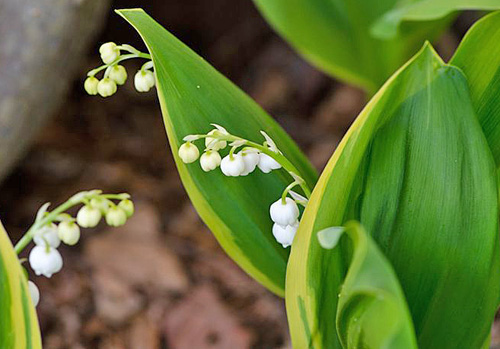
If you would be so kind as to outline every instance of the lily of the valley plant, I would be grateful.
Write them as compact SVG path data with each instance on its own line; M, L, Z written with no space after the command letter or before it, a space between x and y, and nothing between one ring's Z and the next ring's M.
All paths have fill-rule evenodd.
M267 19L304 57L331 75L361 86L373 96L351 127L319 177L311 164L287 133L249 97L140 9L118 11L139 33L147 48L148 54L126 44L104 43L99 50L104 65L89 72L84 87L89 94L107 97L117 92L117 86L126 83L127 71L120 63L130 58L147 60L134 77L135 88L142 93L156 87L170 144L179 174L195 208L229 256L252 277L277 295L285 297L293 348L483 349L489 346L491 325L500 302L500 266L498 176L500 154L500 12L491 13L479 20L469 31L448 64L442 60L428 41L449 24L458 9L471 8L491 10L500 8L497 0L461 0L369 1L362 5L354 1L306 0L254 0Z

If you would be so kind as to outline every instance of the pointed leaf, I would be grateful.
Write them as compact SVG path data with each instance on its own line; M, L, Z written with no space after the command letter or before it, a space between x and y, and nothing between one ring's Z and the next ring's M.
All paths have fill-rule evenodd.
M350 262L349 268L340 293L336 319L340 340L344 348L389 349L417 349L416 339L410 314L400 285L394 271L389 262L372 239L357 222L349 222L344 230L353 242L353 252ZM328 234L335 239L340 237L338 227L334 227L318 232L318 239L323 231L323 240Z
M469 10L494 10L500 8L500 4L498 0L422 0L413 2L397 8L387 13L373 25L372 31L373 35L382 39L390 39L396 37L402 21L426 21L437 20L445 17L458 11Z
M287 289L286 300L293 344L296 348L341 348L332 321L338 305L336 294L344 279L348 248L324 252L314 234L325 227L342 225L346 220L357 219L364 225L392 265L402 286L412 317L420 348L479 348L485 341L498 304L500 269L498 230L498 210L496 176L494 162L472 106L466 80L459 70L443 63L428 44L420 53L392 77L367 105L341 143L318 181L303 216L292 248L287 271Z
M487 139L498 167L500 163L500 71L500 11L491 14L478 21L469 31L465 36L450 63L458 67L463 71L467 78L471 95L479 120Z
M306 59L319 68L334 77L359 86L371 93L375 92L387 78L420 48L424 41L434 39L446 26L450 19L422 23L408 23L398 37L391 40L380 40L371 36L370 29L376 20L399 4L400 0L357 1L349 0L254 0L257 7L272 26L282 36Z
M27 349L32 349L41 348L41 339L37 316L29 293L27 281L13 247L0 221L0 348Z
M277 144L279 148L301 172L312 188L317 175L309 162L290 138L258 105L205 61L158 24L141 9L118 11L140 34L145 42L152 57L157 81L157 88L167 133L181 179L198 213L212 231L225 251L248 273L275 293L283 295L286 265L289 252L276 242L272 234L272 222L269 217L269 206L280 197L283 190L292 180L284 170L276 171L266 175L257 171L245 177L225 177L219 169L205 174L197 163L186 165L178 158L178 149L185 135L207 133L212 129L212 124L220 125L232 134L259 142L262 138L260 131L265 131Z

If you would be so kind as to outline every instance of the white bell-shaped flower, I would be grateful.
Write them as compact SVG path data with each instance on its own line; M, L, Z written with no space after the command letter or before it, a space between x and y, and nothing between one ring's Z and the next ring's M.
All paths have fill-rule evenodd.
M282 167L278 162L268 155L260 152L259 157L258 168L264 173L268 173L272 171L273 170L279 169Z
M43 275L49 278L55 273L59 272L62 268L63 264L62 258L59 252L55 248L48 246L40 246L36 245L31 251L29 255L29 262L31 267L34 271L36 275Z
M221 169L224 175L228 176L232 176L236 177L241 175L245 169L245 164L240 154L233 154L232 156L228 155L222 159L221 164Z
M292 225L295 224L298 219L299 215L299 209L295 201L290 198L286 197L284 204L281 198L270 206L270 214L272 221L282 226Z
M154 73L151 71L147 69L141 69L135 74L134 79L134 85L137 91L140 92L148 92L154 85L155 87L155 80Z
M127 76L127 72L124 66L120 65L115 65L110 69L109 74L109 78L114 81L117 85L122 85L126 82Z
M101 80L100 80L97 86L97 90L100 96L104 97L108 97L114 94L117 90L117 86L115 82L109 78L105 78Z
M115 43L111 42L107 42L109 43L102 44L99 49L99 52L102 60L105 64L109 64L116 60L120 55L120 51Z
M209 151L204 152L200 158L200 164L202 169L206 172L208 172L217 168L221 163L221 158L220 154L216 151L212 150L207 150Z
M58 229L58 235L61 241L68 245L75 245L79 240L81 235L79 226L74 222L72 221L64 221L59 224Z
M115 207L111 207L108 211L105 216L106 223L110 226L116 227L121 226L125 224L127 220L127 216L124 210L116 206Z
M251 149L245 149L240 152L241 155L245 165L245 169L241 174L241 176L245 176L254 171L260 159L260 155L258 151L255 149L249 148Z
M209 137L205 137L205 146L209 149L216 151L223 149L227 146L227 142L225 140L221 140L217 141L216 138ZM215 129L211 131L206 135L214 135L215 133L219 133L220 135L221 131L219 130Z
M282 244L283 248L286 248L292 245L295 235L299 225L298 221L295 222L295 223L291 225L283 226L280 225L275 223L272 228L273 234L278 243Z
M96 226L98 224L102 217L102 215L101 211L97 208L91 206L85 205L78 211L77 215L76 220L78 224L79 225L84 228L92 228Z
M30 280L28 282L28 288L32 301L32 302L35 307L38 305L40 298L40 293L38 288L35 283Z
M58 248L61 242L58 236L58 229L56 225L52 223L41 228L34 232L33 236L33 240L35 244L40 246L44 246L48 245L54 248Z
M84 83L84 88L86 92L90 95L97 95L98 93L98 89L97 89L99 81L98 79L92 76L86 79Z
M195 145L190 142L186 142L180 146L178 153L179 156L184 163L191 163L197 160L199 156L199 149Z

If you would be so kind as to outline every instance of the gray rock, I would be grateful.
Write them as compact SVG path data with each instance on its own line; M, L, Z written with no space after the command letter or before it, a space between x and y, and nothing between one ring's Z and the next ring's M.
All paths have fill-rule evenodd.
M27 149L31 141L45 121L53 114L62 101L77 70L80 59L100 27L109 8L110 0L0 0L0 180L2 180L11 168Z

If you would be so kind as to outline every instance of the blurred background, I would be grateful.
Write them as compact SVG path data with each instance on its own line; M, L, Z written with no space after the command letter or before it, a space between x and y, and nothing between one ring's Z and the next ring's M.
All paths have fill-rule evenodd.
M367 100L361 91L332 80L305 63L269 28L249 0L117 1L89 0L48 0L36 3L28 0L0 0L0 142L0 216L12 239L16 241L31 223L38 208L46 201L59 204L77 191L99 188L107 192L130 192L136 202L137 212L125 227L114 229L103 226L84 232L81 242L75 247L61 246L65 268L50 279L30 276L40 287L42 298L38 307L45 348L198 348L290 348L284 303L251 279L227 257L194 211L182 187L167 143L156 93L138 94L133 87L131 79L113 97L105 99L85 95L83 81L87 71L100 65L98 47L104 42L128 43L145 50L139 38L124 21L112 12L113 8L143 7L157 20L243 89L278 120L299 144L319 170L323 168L341 138ZM461 16L450 31L441 38L437 46L443 57L448 58L476 15L467 12ZM131 77L139 67L140 61L125 63Z

